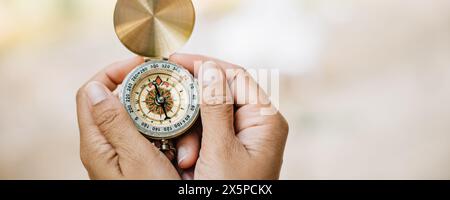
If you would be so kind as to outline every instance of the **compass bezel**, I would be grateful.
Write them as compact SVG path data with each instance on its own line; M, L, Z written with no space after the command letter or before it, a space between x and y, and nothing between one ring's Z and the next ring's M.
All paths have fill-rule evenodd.
M142 64L134 69L131 73L129 73L122 85L119 97L130 117L140 132L145 136L151 139L164 140L176 138L187 132L196 122L200 114L199 91L198 84L196 80L189 71L178 65L164 60L152 60ZM142 79L142 76L148 76L153 71L159 71L162 70L166 70L169 72L178 74L178 76L186 78L186 84L182 85L189 92L189 106L180 121L170 123L168 126L155 127L148 123L137 114L136 110L133 109L131 97L136 87ZM189 119L186 118L190 115Z

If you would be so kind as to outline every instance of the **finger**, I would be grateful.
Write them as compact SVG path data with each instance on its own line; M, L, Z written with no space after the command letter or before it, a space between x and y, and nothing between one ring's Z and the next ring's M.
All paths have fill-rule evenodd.
M200 55L184 54L172 54L169 59L170 61L178 64L184 67L190 72L195 75L199 73L200 67L199 65L209 61L216 63L218 67L220 67L223 71L230 70L237 70L235 71L243 70L242 67L214 58L204 56ZM227 76L228 81L230 81L234 78L234 74L232 73L228 73Z
M111 91L102 84L98 82L91 82L86 87L86 92L91 104L91 113L95 124L100 131L116 150L126 152L135 150L136 145L147 145L149 142L138 132L125 109L118 99L114 97Z
M80 147L82 159L87 154L92 155L93 152L98 152L96 153L101 154L108 150L108 143L105 137L101 133L95 123L90 111L90 107L88 99L85 90L87 83L77 92L77 114L80 131ZM127 60L114 63L110 65L103 70L91 79L91 80L100 82L105 85L111 90L114 90L119 82L122 82L126 75L138 65L142 63L143 59L140 57L134 57Z
M112 95L111 91L102 84L98 82L91 82L86 87L86 93L89 99L92 117L97 127L114 149L118 156L118 164L122 172L125 177L134 178L167 179L179 179L178 174L173 166L163 153L148 141L143 135L139 133L124 107L117 98ZM158 169L157 173L151 169Z
M90 113L90 108L89 101L86 94L84 90L80 90L77 95L77 114L80 133L80 157L83 164L89 173L89 177L92 179L108 179L114 177L119 177L122 175L119 168L115 167L110 167L109 164L113 159L114 161L116 155L113 147L109 143L104 136L100 131L95 124L93 119Z
M182 169L187 169L193 167L196 163L199 156L200 146L200 126L195 126L190 133L183 136L178 140L177 145L177 149L178 153L177 157L178 161L178 166Z
M201 114L203 130L202 141L202 145L211 145L211 147L209 148L222 147L232 140L235 136L234 129L234 113L233 101L229 87L223 71L213 62L207 62L202 65L200 72L201 76L199 83L202 85L201 96Z
M114 90L112 94L114 95L112 96L116 96L114 97L119 98L120 94L120 86L121 88L120 84L117 89Z
M234 102L238 108L247 105L253 105L259 108L264 107L270 107L271 105L269 97L248 72L240 66L236 65L217 59L199 55L181 54L175 54L170 57L171 61L176 63L184 67L196 76L199 72L199 65L206 62L213 62L217 64L217 66L225 72L226 78L230 87Z
M129 73L139 65L143 63L144 61L145 60L141 57L134 57L127 60L117 62L112 64L108 66L103 70L97 74L87 82L92 82L96 81L101 83L105 85L110 91L114 91L117 87L120 83L121 84L127 75Z

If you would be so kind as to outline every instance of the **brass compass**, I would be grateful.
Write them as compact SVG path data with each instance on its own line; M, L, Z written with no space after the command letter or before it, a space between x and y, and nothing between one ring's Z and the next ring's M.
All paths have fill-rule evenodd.
M191 0L118 0L115 9L114 22L116 34L122 43L131 51L146 58L146 62L135 69L127 76L122 85L122 89L119 96L131 118L140 132L150 139L160 141L160 150L175 150L169 140L180 136L193 126L199 115L199 99L198 85L195 79L186 69L174 63L169 62L167 58L186 43L191 36L195 22L195 12Z

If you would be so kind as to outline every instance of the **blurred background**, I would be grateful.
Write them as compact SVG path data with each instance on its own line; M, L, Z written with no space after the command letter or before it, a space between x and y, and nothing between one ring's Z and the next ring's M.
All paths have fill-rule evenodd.
M198 15L196 29L190 41L181 51L209 55L251 68L281 69L281 111L286 115L291 127L281 179L450 179L450 0L341 0L337 1L311 0L194 0ZM116 38L112 22L115 0L0 0L0 179L88 179L87 175L79 159L79 143L75 107L75 94L78 88L96 72L111 62L133 56Z

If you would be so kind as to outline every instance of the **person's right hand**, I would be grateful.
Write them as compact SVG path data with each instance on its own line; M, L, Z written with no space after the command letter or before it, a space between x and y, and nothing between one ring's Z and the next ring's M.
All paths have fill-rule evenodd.
M267 96L245 70L235 65L218 60L201 56L178 54L171 56L170 60L185 67L195 74L194 62L203 62L198 77L202 86L201 125L192 131L194 136L201 137L201 146L198 160L194 169L190 172L183 174L183 178L193 179L278 179L282 164L283 154L288 133L288 124L282 115L278 111L271 115L263 115L260 109L266 109L271 107ZM248 95L257 94L252 98L258 101L252 102ZM246 77L247 81L240 82L238 79ZM178 161L183 164L183 159Z

